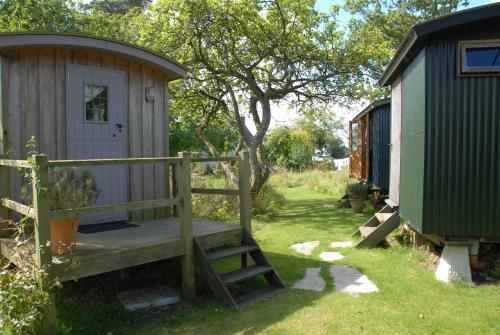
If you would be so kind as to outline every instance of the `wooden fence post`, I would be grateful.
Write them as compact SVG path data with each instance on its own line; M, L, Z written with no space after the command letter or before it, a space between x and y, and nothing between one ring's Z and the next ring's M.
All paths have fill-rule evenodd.
M49 219L49 204L47 195L48 187L48 163L47 156L43 155L33 155L32 181L33 193L34 218L35 224L35 243L37 264L41 269L46 268L50 272L49 268L52 262L52 256L50 244L51 240L51 229Z
M240 211L240 225L250 234L252 234L251 219L251 205L250 172L249 155L248 151L244 151L239 153L239 189Z
M5 166L0 166L0 198L7 197L11 198L10 191L10 177L9 179L10 174L9 167ZM7 220L11 218L11 213L7 208L0 205L0 237L3 237L9 235L8 226L8 222ZM7 158L6 155L0 154L0 159ZM2 257L0 254L0 260Z
M178 189L179 185L178 184L179 168L180 168L179 164L175 164L174 168L172 170L172 197L174 198L178 197L179 192ZM178 208L177 206L173 206L172 213L173 217L178 217Z
M191 190L191 162L190 153L181 151L180 156L182 160L177 171L178 184L181 201L178 207L178 213L180 221L180 233L185 242L185 254L182 258L181 264L182 268L182 272L183 294L185 298L192 299L195 297L195 270L194 257L193 236L192 213Z
M54 296L51 290L50 284L52 280L51 268L52 262L51 239L51 230L49 216L49 200L47 195L48 187L48 160L46 155L32 155L32 161L33 165L32 170L32 185L35 229L35 249L37 265L40 269L44 269L48 278L39 278L39 285L49 292L49 301L43 308L44 318L42 324L45 333L52 333L57 329L58 325L55 305Z

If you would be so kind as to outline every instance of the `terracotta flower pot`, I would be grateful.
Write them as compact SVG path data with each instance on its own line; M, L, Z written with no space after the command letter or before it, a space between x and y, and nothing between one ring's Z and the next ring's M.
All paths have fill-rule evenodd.
M51 225L51 245L52 253L59 255L69 253L76 245L76 239L78 226L80 221L80 217L70 217L66 218L58 219L53 219L50 221Z
M354 213L361 213L363 209L364 205L364 199L358 199L350 198L350 202L352 211Z

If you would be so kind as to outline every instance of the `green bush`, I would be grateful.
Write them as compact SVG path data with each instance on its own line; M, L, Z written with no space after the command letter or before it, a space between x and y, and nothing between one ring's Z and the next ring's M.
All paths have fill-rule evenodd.
M197 218L202 218L233 223L239 223L239 206L238 197L233 196L215 195L193 194L193 216ZM283 205L285 201L285 197L267 182L258 194L252 201L252 213L256 219L265 219L272 215L275 209ZM192 186L198 188L214 188L235 189L235 185L226 178L219 176L214 176L199 174L192 174Z
M42 309L48 302L48 295L46 291L41 290L35 278L38 275L43 275L42 271L37 274L36 270L27 266L20 269L10 269L6 266L3 266L0 271L0 329L3 334L29 335L34 334L38 334L41 326L43 314Z
M252 201L252 213L256 218L266 220L275 213L275 210L282 207L286 201L284 195L277 190L271 185L267 182L261 189L259 193Z
M284 126L275 129L268 137L264 146L264 155L267 161L290 170L301 170L308 167L312 164L312 157L314 153L314 149L312 144L312 140L309 134L302 130L294 129Z

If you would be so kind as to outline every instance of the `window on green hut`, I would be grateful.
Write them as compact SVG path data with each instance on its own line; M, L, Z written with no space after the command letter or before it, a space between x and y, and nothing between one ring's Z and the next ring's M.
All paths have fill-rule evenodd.
M461 44L461 73L500 73L500 41L479 41L477 42L469 42L471 43L463 42Z
M351 140L352 138L351 146L352 150L356 150L358 146L359 138L359 127L358 123L353 123L351 126Z

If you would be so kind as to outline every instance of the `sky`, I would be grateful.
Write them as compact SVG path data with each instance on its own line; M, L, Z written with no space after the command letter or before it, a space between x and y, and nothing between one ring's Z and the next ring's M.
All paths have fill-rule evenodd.
M296 111L289 109L286 103L282 103L282 104L274 106L272 113L271 129L280 125L291 124L298 116ZM335 112L339 112L340 116L345 120L346 124L370 102L367 101L361 101L358 106L355 106L348 110L344 108L334 107ZM341 0L317 0L315 7L318 11L325 12L329 12L332 5L337 5L342 6L345 1ZM465 8L475 7L495 2L500 2L500 0L469 0L469 6ZM349 13L342 11L339 14L339 20L342 25L347 25L351 17Z

